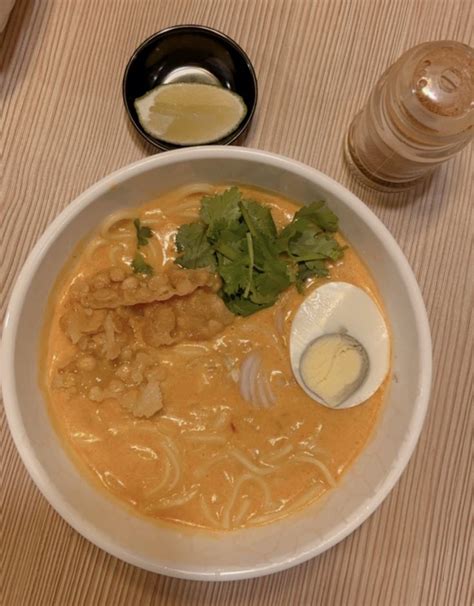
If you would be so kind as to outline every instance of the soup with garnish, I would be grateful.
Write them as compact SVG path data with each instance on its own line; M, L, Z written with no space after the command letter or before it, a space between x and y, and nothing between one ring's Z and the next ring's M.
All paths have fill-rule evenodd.
M143 206L110 215L77 249L67 262L52 293L42 343L40 378L56 430L83 474L138 513L163 522L215 530L230 530L269 523L309 505L335 486L366 443L374 427L383 402L387 381L360 407L333 411L311 399L296 382L291 369L288 346L292 318L309 292L330 280L350 282L365 290L383 310L377 288L363 261L337 230L337 219L323 203L313 204L308 211L298 213L300 206L276 194L248 187L197 185L179 189Z

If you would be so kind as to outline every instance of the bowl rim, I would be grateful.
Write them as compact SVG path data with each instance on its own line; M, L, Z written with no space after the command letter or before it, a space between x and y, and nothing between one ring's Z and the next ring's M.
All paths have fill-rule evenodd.
M49 503L76 531L101 549L126 562L153 572L184 579L216 581L252 578L282 571L317 556L345 538L364 522L377 508L393 488L407 465L419 438L428 407L431 386L432 364L431 337L427 314L420 289L410 266L399 246L387 228L365 204L342 185L314 168L283 156L257 149L219 146L207 146L175 150L143 159L121 168L99 180L77 197L52 221L29 254L16 280L5 315L0 361L5 413L12 437L21 459L37 487ZM329 192L356 211L370 228L383 236L385 246L399 270L407 287L408 297L415 316L420 348L421 368L418 393L413 405L413 414L407 434L388 473L372 495L364 500L352 515L339 523L328 540L321 545L316 544L297 554L283 556L279 560L249 569L239 569L222 572L206 572L172 568L144 559L114 543L114 539L82 519L79 512L65 501L36 457L32 446L26 438L14 378L15 343L23 302L33 275L59 234L80 212L108 190L157 166L165 166L174 162L218 158L224 156L230 159L259 161L269 166L286 169L319 183Z
M162 29L149 36L134 50L126 66L122 81L122 98L128 118L135 129L150 145L163 151L171 151L190 148L186 146L181 146L158 139L147 133L138 120L134 116L129 105L127 90L130 71L139 53L154 41L174 33L198 32L210 35L217 39L222 43L231 46L243 59L251 77L254 89L254 99L251 107L247 107L247 114L234 131L213 143L212 145L229 145L236 141L249 127L255 112L258 100L258 83L255 70L249 56L237 42L229 36L219 30L207 26L190 24L181 24Z

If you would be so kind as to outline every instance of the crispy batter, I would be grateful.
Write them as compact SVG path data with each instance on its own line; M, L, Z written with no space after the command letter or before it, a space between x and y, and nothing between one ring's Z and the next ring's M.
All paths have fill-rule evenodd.
M107 398L115 398L135 416L150 417L163 407L160 386L164 370L158 366L157 356L159 347L174 345L184 340L200 340L212 338L232 322L234 317L216 293L220 286L219 278L205 270L188 270L170 266L166 272L149 278L136 276L116 268L76 282L72 285L65 313L60 320L61 327L77 349L76 355L59 368L55 381L55 387L80 393L94 401L100 402Z
M67 312L61 317L60 321L61 327L66 333L74 344L78 343L82 335L90 335L101 331L105 318L106 312L102 310L95 310L87 309L77 302L71 302Z
M140 276L120 270L114 268L108 272L102 272L88 279L86 292L79 292L78 299L83 307L94 309L112 309L122 306L130 306L168 300L175 296L186 296L199 288L205 287L216 293L220 287L220 278L204 269L191 270L178 268L172 265L167 268L165 272L151 277Z
M154 347L173 344L186 340L203 340L211 338L220 332L233 321L234 316L226 307L222 300L216 294L200 289L185 297L176 297L165 302L156 302L145 307L143 316L140 320L143 339L146 343Z
M149 418L158 412L163 406L161 389L158 381L153 380L148 382L138 390L131 390L122 401L123 406L135 416Z

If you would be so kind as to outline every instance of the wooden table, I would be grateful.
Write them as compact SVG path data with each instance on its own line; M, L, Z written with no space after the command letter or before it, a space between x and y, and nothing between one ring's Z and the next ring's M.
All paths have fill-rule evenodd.
M324 555L286 572L254 580L212 584L171 579L142 571L107 555L77 534L55 513L35 487L19 459L3 418L2 427L2 578L0 600L2 606L37 605L207 605L468 606L472 581L469 558L470 452L472 325L469 321L472 291L468 276L472 218L471 149L444 165L431 180L407 193L391 196L370 192L352 180L342 160L342 139L350 120L383 70L407 48L427 39L454 39L471 43L472 14L468 0L18 0L1 40L2 115L1 144L3 159L1 241L1 288L3 313L17 273L43 230L66 205L88 186L115 169L154 152L138 139L129 124L121 101L121 78L128 58L139 43L155 31L180 22L204 24L222 30L238 41L253 59L259 82L261 100L246 145L285 154L317 168L346 185L366 202L391 230L409 259L421 286L430 317L434 348L434 382L430 410L418 448L400 482L376 513L355 533Z

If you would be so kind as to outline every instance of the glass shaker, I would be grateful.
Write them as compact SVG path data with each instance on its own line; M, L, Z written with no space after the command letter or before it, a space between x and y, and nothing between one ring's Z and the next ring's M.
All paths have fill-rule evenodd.
M381 77L372 92L365 107L356 115L351 124L345 142L345 156L350 168L356 177L370 187L384 191L396 191L409 188L439 165L464 148L472 140L474 129L474 49L464 44L453 41L439 41L420 44L403 54Z

